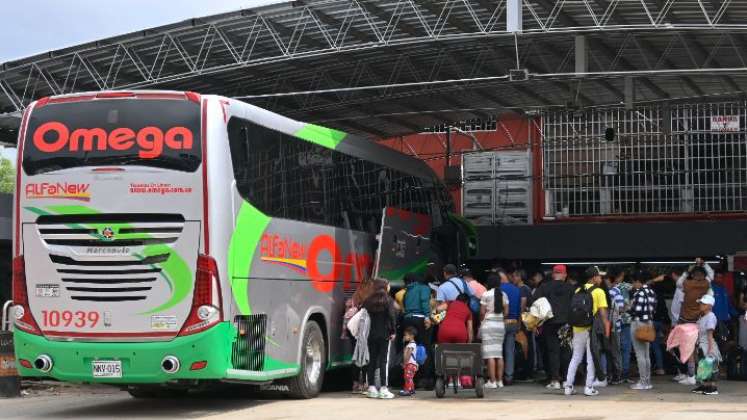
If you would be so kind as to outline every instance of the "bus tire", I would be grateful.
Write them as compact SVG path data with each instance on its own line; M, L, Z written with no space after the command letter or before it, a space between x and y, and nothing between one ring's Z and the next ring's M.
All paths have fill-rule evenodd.
M289 381L289 395L294 398L307 399L316 397L321 392L326 366L326 345L323 333L316 321L308 321L306 325L302 339L300 371L298 375Z

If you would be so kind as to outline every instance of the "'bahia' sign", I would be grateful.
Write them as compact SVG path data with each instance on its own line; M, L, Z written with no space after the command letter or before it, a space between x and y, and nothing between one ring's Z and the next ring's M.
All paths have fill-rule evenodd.
M711 121L711 131L726 132L740 132L740 120L738 115L715 115L710 117Z

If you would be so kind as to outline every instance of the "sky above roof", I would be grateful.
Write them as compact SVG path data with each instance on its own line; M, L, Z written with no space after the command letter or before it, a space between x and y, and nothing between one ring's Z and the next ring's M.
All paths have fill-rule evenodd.
M126 33L180 21L191 18L255 7L284 1L279 0L83 0L7 0L3 2L0 21L0 63L26 57L32 55Z

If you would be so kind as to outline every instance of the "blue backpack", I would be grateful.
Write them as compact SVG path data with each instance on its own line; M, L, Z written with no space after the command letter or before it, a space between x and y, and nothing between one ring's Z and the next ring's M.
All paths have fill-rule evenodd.
M427 359L427 353L426 348L422 345L417 345L414 357L418 365L424 365Z
M462 279L458 278L462 284L461 289L451 278L447 281L452 284L460 293L466 295L468 298L468 304L469 308L472 313L479 313L481 308L480 300L475 296L471 292L466 282Z

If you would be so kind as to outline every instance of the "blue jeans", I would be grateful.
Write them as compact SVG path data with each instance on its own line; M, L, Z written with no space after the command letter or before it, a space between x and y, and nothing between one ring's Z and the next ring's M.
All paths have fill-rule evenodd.
M516 335L520 326L518 322L505 323L505 333L503 346L504 368L504 376L507 381L512 381L513 379L515 364L515 357Z
M630 364L631 355L632 347L631 329L630 324L622 324L620 335L621 347L623 378L629 378Z
M654 325L656 332L656 340L652 344L652 348L654 356L654 369L657 370L661 369L661 370L665 369L664 362L664 347L665 349L664 325L659 321L654 321Z

